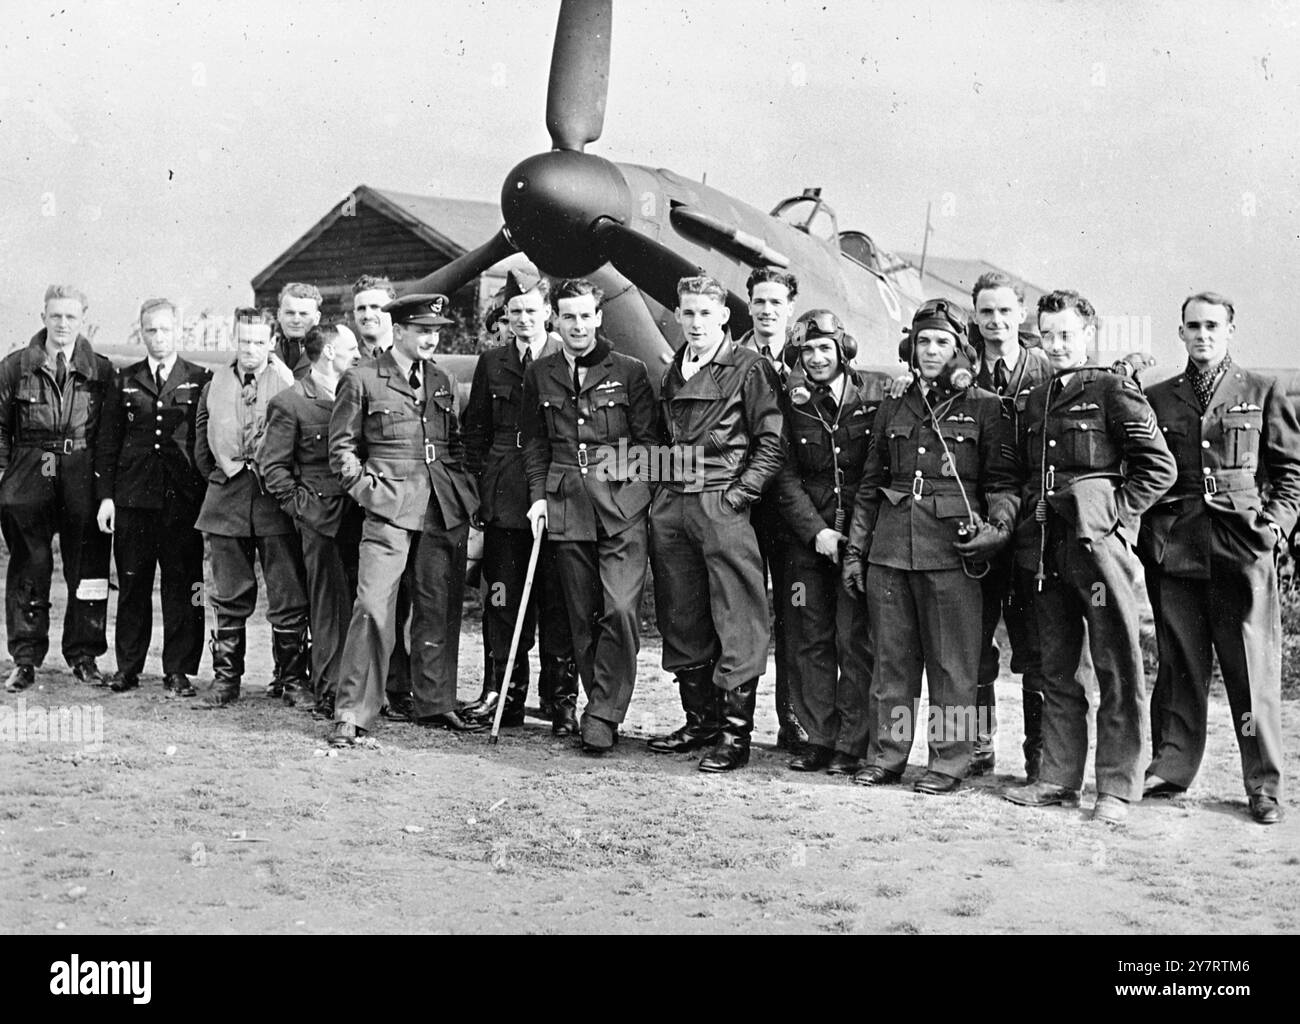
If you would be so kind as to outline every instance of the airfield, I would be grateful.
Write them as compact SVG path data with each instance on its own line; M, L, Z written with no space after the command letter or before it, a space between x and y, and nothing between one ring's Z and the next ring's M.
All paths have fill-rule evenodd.
M1300 925L1300 816L1266 829L1249 821L1223 687L1215 683L1206 765L1185 798L1137 805L1122 831L1088 822L1093 780L1087 780L1082 811L1020 809L998 796L1021 770L1019 682L1004 671L999 684L998 774L967 782L955 797L922 797L906 786L867 790L842 779L791 773L775 742L770 670L762 686L751 766L726 777L699 774L693 757L654 756L643 745L647 736L679 725L676 688L662 670L654 627L646 628L636 691L620 745L603 759L586 758L537 719L503 733L500 743L397 723L376 730L374 745L328 753L323 722L260 696L272 665L263 603L251 621L245 696L227 712L203 713L161 695L158 630L140 690L121 695L80 685L52 653L32 690L0 703L0 929L12 933L640 933L1294 933ZM1283 704L1287 775L1300 774L1300 702L1294 680L1294 621L1286 648L1289 698ZM477 696L482 650L477 620L469 616L461 638L461 698ZM51 737L60 707L87 725L77 743ZM20 708L31 726L50 725L45 738L13 731ZM917 742L906 784L925 762L923 741ZM54 622L62 622L62 584L55 582ZM90 742L92 721L101 722L102 742ZM200 686L211 678L205 655Z

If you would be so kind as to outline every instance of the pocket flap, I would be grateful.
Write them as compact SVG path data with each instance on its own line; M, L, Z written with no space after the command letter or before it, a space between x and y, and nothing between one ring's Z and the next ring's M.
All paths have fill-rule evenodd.
M934 508L936 517L943 519L960 518L968 518L969 514L965 502L959 494L935 494L934 499Z

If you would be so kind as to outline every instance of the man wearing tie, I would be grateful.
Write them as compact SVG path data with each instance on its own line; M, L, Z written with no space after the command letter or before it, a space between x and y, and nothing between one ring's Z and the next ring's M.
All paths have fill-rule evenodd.
M212 372L178 356L176 350L177 310L167 298L146 300L140 311L140 332L148 357L122 370L117 381L118 400L106 429L113 431L115 472L112 495L101 500L97 520L102 532L113 535L119 585L115 637L117 672L109 687L116 693L137 688L152 634L152 597L156 566L161 572L164 692L168 696L195 696L189 677L197 673L202 652L204 623L202 534L194 528L207 484L195 463L195 427L200 395Z
M394 330L394 346L374 360L348 370L340 382L330 424L330 466L366 513L360 548L357 597L344 646L330 745L349 746L371 729L383 703L388 664L395 641L397 592L402 575L409 574L413 608L411 654L414 720L420 724L472 732L487 726L467 722L456 714L457 663L470 519L479 508L474 480L466 469L455 404L456 382L432 361L441 326L452 322L442 315L447 299L440 295L410 295L386 305Z

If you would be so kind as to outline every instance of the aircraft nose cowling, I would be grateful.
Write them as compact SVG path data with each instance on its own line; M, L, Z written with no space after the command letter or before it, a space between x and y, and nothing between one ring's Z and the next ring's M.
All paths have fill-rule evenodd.
M557 150L528 158L515 167L504 184L500 202L511 239L540 267L552 275L577 276L591 273L606 262L590 229L602 217L626 224L631 201L630 191L622 174L614 164L599 157L583 153Z

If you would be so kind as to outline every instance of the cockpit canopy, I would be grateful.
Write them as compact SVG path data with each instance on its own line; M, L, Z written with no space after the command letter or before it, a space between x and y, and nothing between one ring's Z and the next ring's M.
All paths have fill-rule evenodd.
M821 199L821 188L806 188L801 196L784 200L773 209L771 215L808 234L833 243L837 240L838 230L835 212Z

